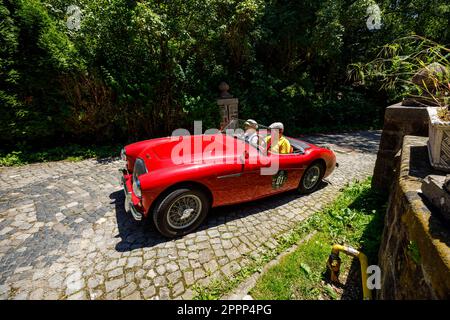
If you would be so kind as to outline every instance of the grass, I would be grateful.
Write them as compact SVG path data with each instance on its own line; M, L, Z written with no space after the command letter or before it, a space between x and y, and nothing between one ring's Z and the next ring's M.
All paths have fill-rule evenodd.
M299 299L316 299L326 291L327 295L337 299L337 295L331 287L322 285L322 274L327 258L330 253L330 246L327 237L322 234L316 234L307 242L292 253L282 259L279 264L270 269L257 283L251 294L255 299L276 299L280 300Z
M313 225L317 232L310 240L302 244L292 253L284 257L280 262L261 277L251 292L255 299L337 299L346 294L345 290L351 290L350 296L356 297L352 294L360 288L347 288L343 286L335 286L329 283L326 268L326 262L331 250L331 245L337 243L350 245L359 249L367 255L369 260L369 264L377 264L377 256L383 225L386 199L381 195L371 190L369 179L361 183L354 184L346 188L333 204L313 217ZM346 275L350 276L353 259L341 253L342 262L340 279L345 281ZM354 269L358 279L360 279L359 266ZM360 285L360 280L355 284Z
M109 146L82 146L73 144L62 147L58 147L42 150L35 150L23 147L19 150L8 152L4 152L0 151L0 166L17 166L31 163L63 160L72 161L78 161L89 158L104 158L112 156L118 156L122 146L117 145Z
M316 232L308 241L302 244L292 253L284 257L280 262L261 277L251 292L252 296L257 299L339 299L342 295L324 281L327 260L331 250L331 245L335 243L344 243L360 249L368 256L369 264L375 264L383 226L386 198L382 195L372 190L370 186L371 178L364 181L347 186L333 203L298 225L291 231L277 237L277 246L272 249L266 247L262 255L258 259L253 258L245 267L232 276L224 279L212 281L208 286L194 286L196 294L193 299L217 299L234 289L237 285L255 272L260 272L265 264L275 258L280 254L297 243L307 235ZM350 259L342 255L341 273L343 277L349 271L351 264Z

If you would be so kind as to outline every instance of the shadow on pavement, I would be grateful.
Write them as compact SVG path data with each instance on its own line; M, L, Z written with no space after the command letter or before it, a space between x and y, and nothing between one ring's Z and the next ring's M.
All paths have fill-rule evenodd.
M366 131L354 132L335 134L326 134L306 135L298 138L300 139L317 145L328 145L332 144L338 147L344 147L352 149L355 151L372 154L376 154L378 151L379 142L381 137L381 131L377 130L370 131Z
M174 240L162 236L153 224L153 220L148 218L141 221L135 221L130 213L126 213L124 205L125 197L123 191L119 190L110 194L110 199L114 201L117 222L119 233L116 237L122 238L116 246L116 250L120 252L130 251L135 249L147 247L152 247L161 243L172 241ZM199 228L195 232L209 229L234 220L242 218L281 206L303 196L294 191L289 191L284 193L275 195L262 199L236 205L232 205L214 208L210 212L207 218ZM324 180L319 187L318 190L322 189L328 185Z

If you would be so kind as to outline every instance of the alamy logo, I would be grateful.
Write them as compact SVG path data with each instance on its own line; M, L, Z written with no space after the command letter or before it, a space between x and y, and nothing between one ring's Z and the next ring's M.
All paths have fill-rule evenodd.
M81 9L76 5L70 5L67 9L66 13L68 16L66 24L69 30L77 31L80 29L81 25Z
M238 164L257 165L260 169L261 175L276 175L272 183L273 188L279 188L287 181L287 174L283 171L279 171L279 154L274 152L267 152L269 151L262 135L262 131L259 131L261 140L261 144L249 146L249 142L245 140L245 132L242 128L228 129L221 131L217 129L208 129L203 134L202 121L194 121L194 133L193 137L188 130L180 128L173 131L170 138L173 145L170 156L173 164L177 165L184 164ZM276 130L264 133L270 137L274 146L279 142L279 136Z
M366 284L368 289L372 290L375 289L381 289L381 270L379 266L377 265L369 265L367 269L367 273L368 275Z
M368 7L366 12L368 16L366 23L368 29L371 30L377 30L381 29L382 24L381 23L381 12L380 7L376 4L374 4Z

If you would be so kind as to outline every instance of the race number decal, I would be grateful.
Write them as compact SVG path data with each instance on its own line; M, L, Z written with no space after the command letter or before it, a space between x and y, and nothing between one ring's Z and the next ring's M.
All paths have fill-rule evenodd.
M287 180L287 171L283 170L279 170L272 178L272 188L274 189L278 189L282 187L285 183Z

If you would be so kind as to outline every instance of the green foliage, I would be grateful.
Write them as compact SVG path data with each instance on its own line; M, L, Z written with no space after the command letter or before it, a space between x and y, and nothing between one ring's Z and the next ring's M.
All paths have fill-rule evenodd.
M98 159L111 157L119 155L121 147L120 145L110 146L82 146L73 144L75 145L69 145L42 150L32 150L23 144L20 150L9 152L0 152L0 166L13 166L22 165L35 162L41 162L62 160L77 161L89 158L96 158Z
M287 133L298 134L316 128L342 128L380 126L384 107L399 96L386 88L378 93L378 84L347 76L347 66L356 63L364 64L375 59L380 47L398 38L415 33L441 43L450 43L448 23L450 15L449 4L443 0L377 1L382 11L382 29L367 30L367 7L375 3L371 0L346 1L212 0L137 1L119 0L0 0L0 109L0 142L5 149L16 150L19 142L35 147L64 145L68 143L89 144L109 144L166 135L178 127L191 127L193 120L204 120L204 128L217 127L220 120L215 102L218 82L225 81L230 84L232 93L240 99L240 114L242 118L250 117L267 124L275 120L286 122ZM66 11L69 5L78 5L82 13L80 30L69 30L66 24L70 14Z
M351 74L362 81L375 82L379 84L380 89L388 91L395 97L405 97L414 98L417 103L427 105L436 105L441 107L448 106L450 97L450 49L444 46L428 39L416 35L400 38L393 42L383 46L376 59L364 64L359 63L352 66ZM425 71L428 75L424 75L418 76Z
M27 0L11 1L5 0L0 3L0 14L6 23L2 25L1 34L2 42L6 42L6 47L2 47L1 58L0 62L2 89L0 93L0 112L6 117L1 117L0 124L0 140L10 147L19 141L24 140L36 143L43 143L53 138L62 132L61 123L62 108L61 95L58 91L57 80L61 74L79 68L81 62L77 60L77 53L73 45L65 34L59 31L57 24L50 16L44 5L39 0Z
M6 6L2 3L0 6L0 68L0 103L1 107L0 112L3 114L0 121L0 135L6 135L6 139L12 139L10 131L15 130L10 125L14 120L19 120L22 115L20 111L20 102L17 95L19 73L14 67L15 61L14 57L18 47L18 29L15 25L10 12Z
M275 266L268 271L257 283L251 292L252 296L257 299L280 299L284 300L299 299L329 299L337 296L333 289L329 288L327 284L322 283L322 276L330 250L329 240L324 235L319 234L314 236L291 254L285 257Z
M417 265L420 265L421 257L419 249L417 243L414 241L410 241L407 248L408 249L407 253L411 258Z

